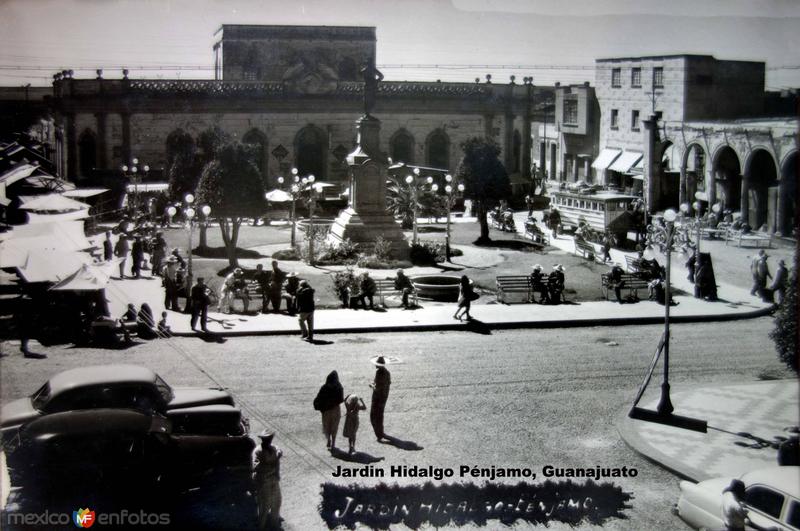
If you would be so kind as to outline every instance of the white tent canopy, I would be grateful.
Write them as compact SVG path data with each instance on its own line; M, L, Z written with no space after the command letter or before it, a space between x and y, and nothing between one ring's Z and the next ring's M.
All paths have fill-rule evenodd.
M111 277L111 272L108 266L113 264L94 265L88 264L83 264L78 270L52 286L49 290L62 291L97 291L106 287Z
M29 251L25 264L17 268L20 275L28 283L41 282L57 282L66 278L78 271L83 265L92 263L92 257L88 254L71 251L55 250L44 250L38 249Z
M0 240L9 241L13 240L18 247L29 250L41 249L46 250L77 251L89 249L93 247L84 234L84 222L80 220L74 221L65 221L27 224L14 227L11 231L0 234Z
M628 151L624 151L609 167L610 170L622 173L628 173L643 157L642 153Z
M600 170L604 170L608 168L620 155L622 151L618 149L604 148L598 156L591 165L593 169Z

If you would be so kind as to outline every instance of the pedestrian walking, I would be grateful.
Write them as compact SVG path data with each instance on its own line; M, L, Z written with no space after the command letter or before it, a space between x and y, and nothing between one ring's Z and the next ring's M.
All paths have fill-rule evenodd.
M105 240L103 241L104 261L110 261L113 257L113 244L111 240L111 232L106 230L105 235Z
M297 293L297 299L298 319L301 331L301 338L309 342L313 343L314 327L314 312L315 310L314 291L307 280L300 281Z
M405 310L409 308L409 295L413 293L415 289L410 279L405 274L403 270L399 269L394 279L394 288L402 293L402 306Z
M759 263L762 257L767 253L762 249L752 258L750 266L750 270L753 281L753 285L751 289L751 295L760 294L761 289L759 271Z
M764 252L760 257L757 268L757 272L759 289L759 294L763 302L771 302L772 298L771 293L767 288L767 280L772 278L767 262L769 256Z
M198 277L195 286L192 287L190 295L191 307L191 329L195 331L198 319L200 319L201 330L208 333L207 324L208 309L210 302L210 290L205 284L204 277Z
M280 310L282 288L283 290L283 284L286 278L286 273L282 270L279 267L278 261L274 260L272 262L272 269L269 290L269 299L272 306L272 311L277 314Z
M453 317L461 322L461 316L466 316L467 320L473 320L469 313L472 301L477 300L478 296L474 291L472 282L466 275L462 275L459 286L459 296L457 309Z
M326 444L328 449L334 449L339 424L341 417L340 405L344 400L343 388L339 380L338 373L334 370L327 376L325 384L323 384L313 402L314 409L321 412L322 418L322 427L323 433L326 437Z
M368 271L363 271L360 283L360 293L358 299L361 306L365 309L367 309L366 302L367 298L369 301L369 309L374 310L374 299L377 289L377 285L374 279L371 278Z
M265 429L258 436L262 443L254 450L253 461L253 476L258 512L259 530L280 530L280 512L282 501L282 497L280 485L280 460L282 456L282 451L271 444L275 434Z
M370 420L377 440L380 441L386 437L384 426L384 418L385 408L388 398L391 381L391 376L386 367L386 362L384 356L380 356L370 361L376 366L376 371L374 381L370 386L373 389L370 412Z
M271 272L265 271L262 264L257 264L255 274L254 272L253 281L257 283L261 292L262 306L262 313L267 313L267 311L269 300L269 288L271 277Z
M527 214L529 218L533 215L534 207L535 203L533 197L529 194L528 193L525 197L525 201L526 205L528 208L528 214Z
M550 209L549 218L549 223L552 233L553 238L556 239L558 238L558 234L560 227L561 221L561 217L559 211L554 207Z
M140 235L138 233L134 235L134 239L131 248L131 275L135 278L141 278L141 272L142 262L144 259L144 246Z
M345 421L343 431L343 436L348 438L349 446L349 454L355 453L355 449L356 437L359 426L359 411L366 410L366 406L361 398L355 394L348 394L344 401L346 414L345 415Z
M159 277L162 273L162 268L164 260L166 257L166 252L167 244L162 232L158 231L152 242L151 261L152 274Z
M778 267L775 274L770 290L773 295L777 294L778 298L777 303L782 303L784 299L788 280L788 270L783 259L778 261Z
M125 278L124 272L128 254L130 249L129 250L129 246L128 241L124 233L121 233L118 239L114 248L114 255L120 260L119 264L120 280Z
M603 238L602 243L603 261L604 265L607 261L613 262L610 252L612 245L611 237L607 232Z

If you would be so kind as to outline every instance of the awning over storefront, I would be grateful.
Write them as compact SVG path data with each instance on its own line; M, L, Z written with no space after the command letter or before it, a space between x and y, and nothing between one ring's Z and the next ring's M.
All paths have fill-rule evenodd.
M591 166L597 170L605 170L619 157L622 152L621 150L608 148L604 148L599 155L594 161Z
M609 168L610 170L622 173L629 173L634 166L642 159L643 155L636 152L624 151L620 156L616 158Z
M126 189L126 193L136 193L159 192L163 192L167 191L169 187L169 183L163 182L151 182L147 183L127 184Z

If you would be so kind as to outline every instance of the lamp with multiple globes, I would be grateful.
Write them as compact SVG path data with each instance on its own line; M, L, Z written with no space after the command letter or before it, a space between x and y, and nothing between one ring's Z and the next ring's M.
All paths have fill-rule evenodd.
M189 193L184 198L183 202L167 208L167 212L171 219L178 213L179 209L183 215L185 222L185 227L188 233L188 253L186 284L187 294L191 291L193 276L193 255L192 248L193 232L196 224L202 224L201 228L207 227L208 222L211 211L211 207L205 204L198 206L194 204L195 198L193 194ZM187 296L186 312L190 309L191 301ZM198 217L198 209L200 216Z
M133 211L134 215L138 212L139 204L139 193L138 186L141 181L149 172L150 167L146 164L141 167L141 173L140 170L138 158L133 158L130 165L122 165L120 168L124 176L128 179L130 183L134 185L133 206Z

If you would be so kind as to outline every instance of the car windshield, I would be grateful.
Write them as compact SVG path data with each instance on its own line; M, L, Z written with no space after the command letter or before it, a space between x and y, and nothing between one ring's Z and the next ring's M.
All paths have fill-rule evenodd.
M31 396L31 401L34 408L38 410L43 410L50 398L51 394L49 383L46 383Z
M173 392L171 388L160 376L156 375L155 385L163 399L165 404L171 402L174 397Z

